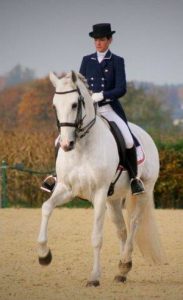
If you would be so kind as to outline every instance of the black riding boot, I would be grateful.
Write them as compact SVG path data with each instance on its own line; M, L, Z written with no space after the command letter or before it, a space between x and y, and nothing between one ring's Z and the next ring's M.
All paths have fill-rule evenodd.
M128 149L126 149L126 167L128 171L129 174L131 187L132 193L134 195L140 194L144 192L144 186L142 182L138 177L137 179L137 160L136 149L134 145L132 148Z
M44 180L41 186L41 189L45 191L50 193L54 190L57 178L56 179L56 174L52 174L52 175L47 176ZM55 161L56 161L58 153L59 147L60 147L59 142L55 147Z

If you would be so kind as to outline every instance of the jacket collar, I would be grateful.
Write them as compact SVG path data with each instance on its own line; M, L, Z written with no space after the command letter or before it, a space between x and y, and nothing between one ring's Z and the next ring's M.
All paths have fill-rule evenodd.
M111 59L112 55L111 51L109 50L108 50L104 58L105 59Z
M104 60L107 59L111 59L112 55L111 51L109 50L108 50L104 58ZM92 54L91 57L92 60L97 60L97 52L96 52Z

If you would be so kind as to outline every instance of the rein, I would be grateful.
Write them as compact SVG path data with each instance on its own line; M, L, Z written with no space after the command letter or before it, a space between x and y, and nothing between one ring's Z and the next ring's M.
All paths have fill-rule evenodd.
M78 92L79 96L78 101L78 105L76 119L74 123L66 122L59 122L57 115L57 112L56 114L57 122L57 126L60 131L61 127L75 127L76 129L76 137L82 138L83 137L89 132L89 130L94 124L96 120L96 108L95 111L95 116L86 126L82 127L84 118L87 116L85 115L82 119L82 107L86 108L85 107L84 97L82 95L79 88L77 86L77 89L70 90L63 92L55 92L55 94L61 95L76 92ZM81 133L81 135L78 134ZM55 111L56 113L56 110Z

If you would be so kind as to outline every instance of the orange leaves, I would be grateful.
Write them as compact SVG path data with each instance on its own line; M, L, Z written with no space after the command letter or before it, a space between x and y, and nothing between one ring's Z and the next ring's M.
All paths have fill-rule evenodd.
M19 127L25 130L40 129L44 128L47 130L52 127L53 127L55 123L54 114L52 107L53 88L47 77L43 79L37 80L30 83L20 85L6 89L0 93L0 122L6 130L13 127Z
M53 122L54 114L52 108L52 104L53 90L51 85L48 80L49 79L43 79L41 80L37 80L31 87L23 96L19 105L18 109L18 113L17 117L18 121L18 125L21 126L25 124L28 129L39 129L42 127L50 128L54 124Z
M156 205L157 207L168 208L166 207L173 208L183 208L183 187L182 183L183 173L183 145L179 150L175 150L172 144L172 148L163 150L160 151L160 161L161 163L160 176L156 185L155 193Z

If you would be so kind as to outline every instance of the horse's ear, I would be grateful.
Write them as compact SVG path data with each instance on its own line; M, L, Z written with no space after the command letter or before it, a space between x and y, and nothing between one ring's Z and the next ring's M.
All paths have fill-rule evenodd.
M71 74L73 83L76 83L77 79L76 73L73 71L71 71Z
M50 72L49 76L50 80L52 83L54 87L56 87L58 80L58 78L55 73L51 72Z

